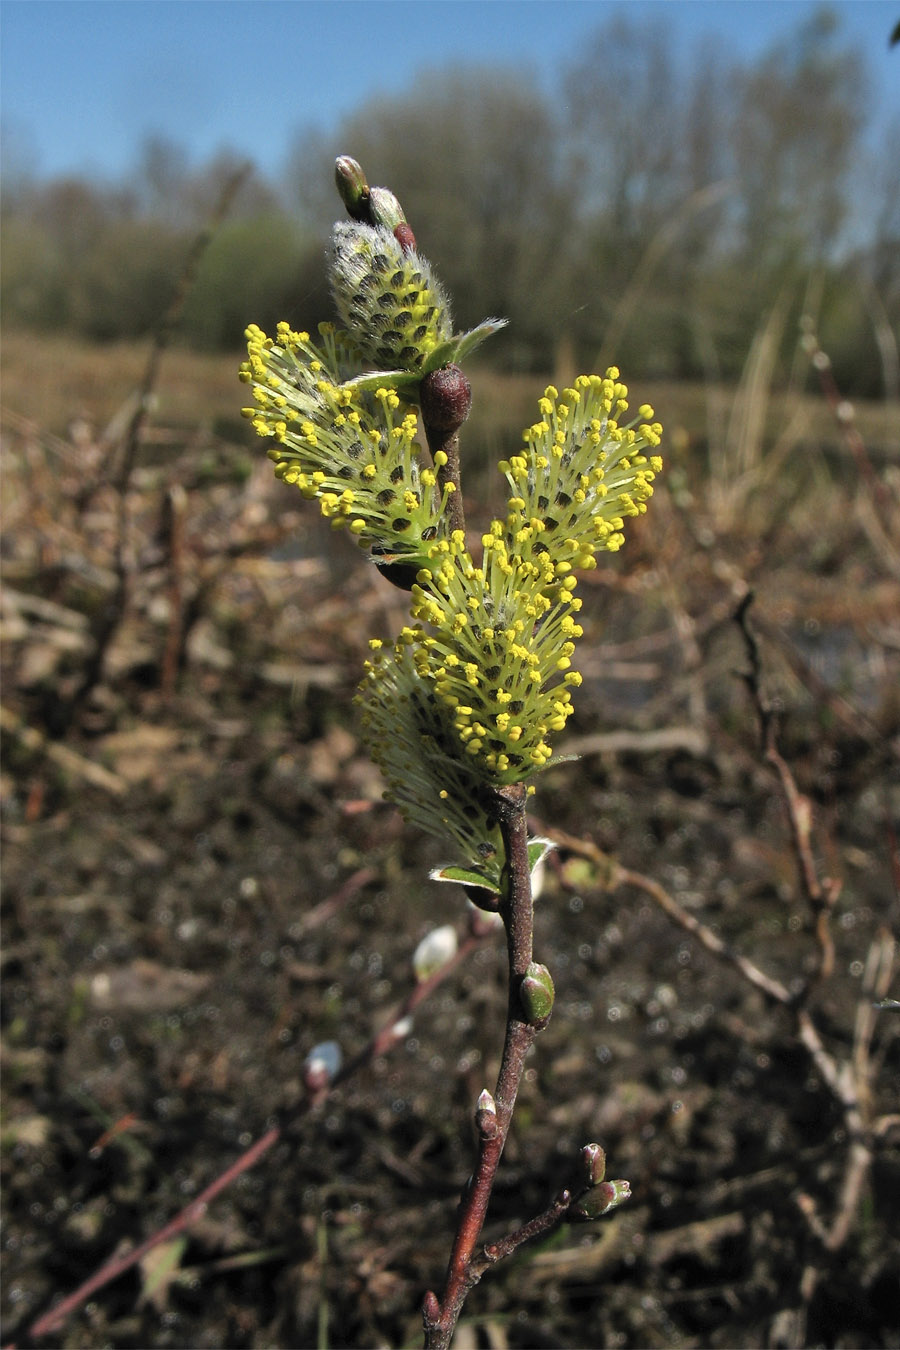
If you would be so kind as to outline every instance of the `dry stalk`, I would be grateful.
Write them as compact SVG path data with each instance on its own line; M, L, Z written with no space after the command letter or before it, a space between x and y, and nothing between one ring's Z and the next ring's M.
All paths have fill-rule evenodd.
M209 222L197 235L188 253L172 299L156 329L133 411L122 441L118 465L111 462L118 446L114 448L94 482L85 487L81 502L87 501L98 483L110 482L115 491L116 519L114 552L115 590L99 613L93 635L93 650L76 690L57 714L54 730L59 735L63 734L102 677L108 650L126 615L130 599L133 569L129 548L129 488L139 453L142 433L149 414L163 356L178 326L188 297L195 283L200 262L250 169L246 163L227 180Z
M851 1232L870 1173L877 1144L895 1125L896 1116L872 1117L872 1077L871 1046L878 1000L885 997L894 967L896 941L885 931L879 933L869 950L857 1009L852 1054L842 1059L828 1048L807 1004L813 988L834 973L834 947L829 920L841 886L836 879L821 877L815 860L812 804L801 792L777 744L775 719L761 692L761 663L758 645L746 619L752 596L747 594L736 614L751 667L745 678L760 723L762 754L779 781L797 861L800 889L809 910L817 954L814 971L792 991L722 940L711 928L686 910L658 881L623 866L592 843L557 830L548 831L560 846L597 864L603 887L611 891L625 884L645 893L676 925L697 939L710 954L739 972L744 980L791 1016L795 1035L840 1109L847 1134L847 1153L832 1214L823 1219L812 1196L802 1192L795 1198L820 1254L805 1262L800 1281L801 1302L807 1307L825 1273L826 1258L841 1249Z

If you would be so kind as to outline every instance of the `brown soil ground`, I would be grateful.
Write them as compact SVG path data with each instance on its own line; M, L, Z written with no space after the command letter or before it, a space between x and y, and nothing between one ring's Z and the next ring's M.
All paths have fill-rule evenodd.
M115 592L114 448L94 428L86 395L81 424L53 430L13 413L5 422L4 674L4 1344L29 1345L33 1323L106 1261L161 1228L276 1123L281 1138L183 1233L88 1299L39 1344L66 1347L400 1347L420 1344L422 1293L442 1282L459 1194L473 1162L473 1104L497 1072L505 1005L504 951L492 936L436 990L391 1052L368 1062L313 1112L303 1110L302 1062L314 1044L337 1039L350 1058L410 991L410 953L432 926L468 923L463 893L425 879L444 852L407 829L389 806L359 739L351 701L370 636L388 636L404 618L403 596L251 460L259 451L237 428L155 424L128 492L130 590L97 679L81 687ZM897 465L878 466L884 495L874 499L843 459L761 461L740 488L685 447L624 553L585 581L584 683L568 740L582 758L546 771L534 801L534 832L567 832L538 903L536 952L556 978L557 1006L532 1055L486 1230L496 1238L542 1210L588 1140L605 1145L612 1175L631 1180L633 1200L594 1226L565 1227L491 1272L468 1299L459 1347L900 1345L896 1216L900 1209L900 1151L895 1122L873 1141L874 1161L852 1206L841 1197L852 1154L846 1113L796 1033L796 1021L664 914L646 887L616 886L588 843L663 887L688 913L789 988L814 966L817 953L777 777L759 752L757 719L743 677L748 659L732 614L750 584L767 696L781 709L779 744L811 806L818 873L843 883L832 919L836 969L812 993L809 1011L832 1063L856 1068L865 1125L899 1109L900 1015L870 1008L886 987L887 933L897 922L900 702ZM852 1220L842 1243L822 1241L839 1213Z

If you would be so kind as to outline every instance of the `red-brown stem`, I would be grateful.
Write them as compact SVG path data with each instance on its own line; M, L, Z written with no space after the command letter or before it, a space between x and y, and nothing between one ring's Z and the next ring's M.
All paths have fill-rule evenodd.
M455 489L449 499L447 507L448 521L451 531L465 531L465 521L463 500L460 484L460 456L458 431L449 432L431 427L425 424L426 439L433 459L437 450L441 450L447 455L447 461L437 472L438 483L442 491L449 482L453 484Z
M182 1232L203 1216L214 1198L257 1162L279 1139L282 1130L277 1126L273 1126L173 1219L135 1248L112 1258L71 1294L30 1326L28 1334L34 1341L59 1329L70 1314L85 1302L94 1293L134 1266L155 1247Z
M483 1256L477 1267L479 1275L492 1265L512 1254L525 1243L552 1230L568 1214L574 1198L572 1191L563 1190L547 1209L507 1236L485 1247Z
M483 1262L473 1263L473 1254L482 1230L498 1166L507 1137L527 1054L540 1028L524 1020L518 989L533 956L533 909L527 841L526 796L522 784L497 790L495 798L505 853L504 896L500 910L506 929L509 964L509 987L506 1035L494 1099L497 1124L495 1132L482 1131L476 1167L461 1200L456 1234L450 1258L443 1296L440 1302L432 1292L426 1296L423 1311L426 1350L447 1350L466 1297L488 1266Z

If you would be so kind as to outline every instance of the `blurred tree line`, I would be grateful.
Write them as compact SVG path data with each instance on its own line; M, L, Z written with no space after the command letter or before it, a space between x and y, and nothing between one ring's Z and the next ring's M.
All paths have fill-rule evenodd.
M882 156L863 148L869 109L864 60L844 44L832 13L822 10L755 62L742 64L705 45L687 66L675 54L665 22L636 22L623 10L596 33L546 92L529 72L477 67L426 71L407 93L369 102L328 134L299 134L283 183L267 182L254 170L207 253L183 318L183 340L207 348L237 348L249 319L271 326L281 317L306 328L331 315L321 257L338 207L331 170L337 152L360 159L371 179L397 192L425 252L449 287L460 328L493 314L509 317L511 328L491 345L491 357L508 368L548 370L564 351L580 364L616 361L649 377L732 379L738 374L765 315L780 305L792 319L811 303L844 388L860 396L896 392L896 334L900 320L900 159L886 142ZM227 154L197 169L171 142L149 141L130 181L113 189L73 178L40 183L7 171L2 208L3 323L106 340L142 335L158 321L172 295L186 251L237 165ZM785 322L785 353L793 348L797 325Z

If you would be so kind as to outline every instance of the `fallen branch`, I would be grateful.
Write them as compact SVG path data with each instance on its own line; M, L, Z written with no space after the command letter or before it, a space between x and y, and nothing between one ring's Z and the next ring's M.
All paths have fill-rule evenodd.
M169 1222L132 1249L113 1257L55 1307L32 1323L28 1330L29 1338L38 1339L59 1330L66 1320L94 1294L130 1270L161 1244L186 1231L206 1214L210 1204L237 1179L260 1161L283 1136L287 1121L271 1127ZM310 1090L291 1116L292 1125L326 1100L345 1082L367 1064L387 1053L400 1041L409 1035L409 1019L417 1008L481 945L491 930L480 924L476 915L469 933L460 944L454 957L425 980L419 981L362 1049L333 1074L330 1080ZM323 901L316 911L320 921L348 898L350 886L355 882L357 888L371 879L368 870L361 869L328 901Z
M87 759L63 744L50 739L35 728L28 726L20 717L5 706L0 706L0 727L17 738L25 748L37 754L42 754L64 772L116 796L124 796L130 787L125 780L94 762Z

